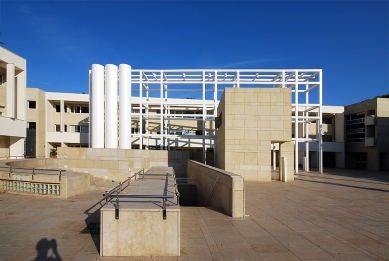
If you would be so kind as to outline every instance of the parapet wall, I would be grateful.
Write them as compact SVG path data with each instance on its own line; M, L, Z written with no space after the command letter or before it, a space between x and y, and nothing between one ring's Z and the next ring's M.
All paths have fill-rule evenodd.
M245 214L245 202L244 179L240 176L233 173L190 160L188 163L187 174L187 178L192 178L196 180L197 198L198 201L201 206L219 208L227 214L235 218L242 218Z
M119 181L127 179L130 176L143 169L148 169L154 166L173 167L177 177L183 177L186 172L187 161L193 156L190 151L181 151L149 150L109 149L77 148L59 147L57 151L57 159L32 159L9 163L14 167L29 168L54 169L64 169L91 174L96 178L101 178Z
M83 173L63 172L60 177L58 173L44 174L37 174L33 175L27 172L32 171L26 169L25 173L10 173L0 169L0 189L16 193L25 193L38 195L58 196L61 198L67 198L90 191L90 175Z

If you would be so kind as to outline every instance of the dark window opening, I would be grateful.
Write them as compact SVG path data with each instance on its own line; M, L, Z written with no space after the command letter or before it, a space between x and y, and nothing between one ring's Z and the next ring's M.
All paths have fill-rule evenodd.
M31 109L36 109L36 101L28 101L28 108Z
M36 122L29 122L28 125L28 129L31 130L36 130Z

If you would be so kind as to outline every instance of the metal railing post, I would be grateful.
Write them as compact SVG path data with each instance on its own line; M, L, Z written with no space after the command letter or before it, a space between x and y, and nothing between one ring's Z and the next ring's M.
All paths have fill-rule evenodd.
M116 200L115 213L115 219L119 219L119 199L117 196Z

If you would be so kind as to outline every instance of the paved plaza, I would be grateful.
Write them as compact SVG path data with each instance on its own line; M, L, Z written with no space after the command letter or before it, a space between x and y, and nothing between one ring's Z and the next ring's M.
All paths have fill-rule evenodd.
M233 219L214 210L200 207L181 207L181 257L128 257L116 258L99 256L99 234L84 233L87 225L99 222L99 209L102 192L97 190L67 199L62 199L46 196L19 195L8 193L0 193L0 260L172 260L334 260L389 260L389 172L375 172L326 169L328 173L324 174L302 172L297 174L294 182L283 183L278 181L266 182L246 182L246 219Z

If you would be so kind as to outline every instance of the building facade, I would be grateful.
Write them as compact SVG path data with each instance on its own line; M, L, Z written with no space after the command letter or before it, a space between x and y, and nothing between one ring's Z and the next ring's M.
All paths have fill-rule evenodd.
M119 76L114 84L117 92L114 108L107 112L107 99L105 91L100 96L91 90L91 94L78 94L45 92L35 88L27 88L27 104L36 102L35 108L27 108L28 124L36 128L27 127L26 154L32 157L48 157L51 148L62 147L93 147L93 133L99 135L100 147L107 148L106 144L114 148L156 150L182 150L191 151L193 159L240 173L247 172L254 169L257 173L266 172L265 179L269 178L268 173L279 165L281 143L294 142L294 157L289 162L294 170L315 168L320 170L320 161L326 167L344 167L343 118L343 106L321 106L318 88L321 71L264 71L192 71L131 71L131 91L127 90L127 100L121 101L120 90L120 67L113 74ZM232 156L226 156L226 150L222 151L223 146L218 145L222 139L225 143L224 148L233 141L232 152L246 151L250 153L258 153L255 160L249 163L227 168ZM230 118L224 127L230 128L227 132L220 132L221 119L238 112L233 125ZM94 121L100 124L96 132L93 128L93 110L98 111L103 108ZM239 135L231 134L221 139L231 128L242 130ZM120 144L120 133L128 134L126 144ZM249 152L247 147L262 140L262 144ZM105 67L103 67L103 90L107 88ZM295 86L298 86L300 98L300 105L295 98ZM105 141L111 138L112 134L107 135L106 130L113 131L116 135L113 141ZM106 116L110 113L114 121L107 123ZM122 121L130 125L121 131ZM103 105L93 107L96 101L103 101ZM94 80L92 70L90 73L91 87ZM245 155L242 162L249 161L249 156ZM120 104L127 104L125 108L120 111ZM227 105L223 95L229 96ZM311 98L308 93L316 90ZM270 133L269 139L264 137L266 133ZM276 93L282 91L279 98ZM263 179L257 175L257 180ZM224 112L219 111L223 106ZM245 90L251 94L244 94ZM235 93L231 99L231 92Z
M23 58L0 46L0 127L0 158L15 158L24 156L24 142L26 135L26 69L26 59ZM30 106L35 106L31 102Z
M372 170L389 170L389 141L388 137L389 127L389 97L385 96L367 100L351 105L345 106L345 141L346 163L346 168L352 168Z

